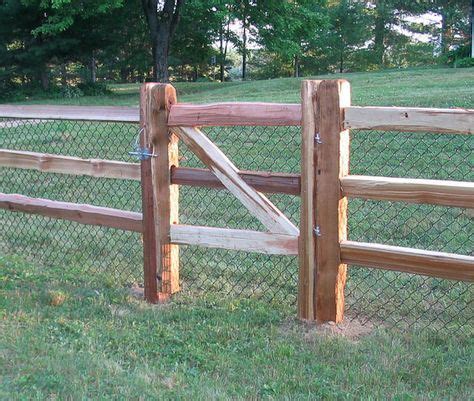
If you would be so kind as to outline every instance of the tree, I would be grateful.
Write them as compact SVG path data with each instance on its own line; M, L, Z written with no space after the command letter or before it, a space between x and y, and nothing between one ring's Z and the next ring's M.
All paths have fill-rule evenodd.
M273 1L267 0L264 5L260 10L261 14L256 20L259 30L259 43L271 52L276 53L280 57L293 65L293 75L297 78L300 74L300 62L301 58L310 47L312 43L321 30L328 27L328 21L324 10L320 1L316 0L297 0Z
M152 47L152 53L154 69L154 79L159 82L169 82L168 59L171 41L179 22L182 7L185 0L142 0L142 5L150 32L150 36Z
M365 4L356 0L340 0L329 8L330 27L327 31L325 37L330 48L327 50L337 58L338 69L341 74L344 70L345 62L350 53L356 51L363 46L366 41L370 38L370 32L367 28L369 21L366 11Z

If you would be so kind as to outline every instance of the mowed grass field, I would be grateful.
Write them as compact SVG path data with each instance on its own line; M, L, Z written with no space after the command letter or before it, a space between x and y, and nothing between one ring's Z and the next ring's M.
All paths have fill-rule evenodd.
M0 211L3 229L0 235L0 399L446 399L469 399L473 394L472 285L354 267L350 267L347 293L348 317L344 326L315 327L295 321L296 267L295 258L280 258L189 248L181 252L183 292L166 305L150 306L131 295L128 287L141 280L141 245L139 235ZM387 175L472 181L472 139L454 135L359 132L352 133L351 169L354 174ZM458 209L353 200L350 205L350 235L352 239L470 254L474 248L472 214ZM474 69L437 69L351 74L345 76L352 84L353 104L474 108ZM4 123L0 131L0 147L130 161L127 153L138 130L134 125L58 122ZM4 169L0 179L0 191L140 211L139 183L127 181L104 180ZM299 130L295 128L238 128L206 130L208 134L240 168L290 172L299 172ZM254 101L298 102L300 79L279 79L255 82L176 84L180 102ZM181 222L258 229L262 228L225 192L181 187ZM138 105L138 85L112 85L113 95L101 97L40 101L44 103L115 105ZM299 199L284 195L270 198L297 223ZM201 166L183 147L181 164L191 166ZM341 78L335 75L320 78Z

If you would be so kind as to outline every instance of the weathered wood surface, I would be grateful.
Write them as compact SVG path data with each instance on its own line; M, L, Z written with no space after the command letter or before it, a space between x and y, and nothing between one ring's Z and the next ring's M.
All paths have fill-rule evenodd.
M9 129L10 128L14 128L26 125L28 126L41 124L46 122L49 120L33 119L23 120L19 120L11 119L13 120L8 120L0 121L0 129L5 128Z
M58 105L10 105L0 105L0 117L24 119L37 119L46 120L50 119L59 120L101 121L120 122L139 122L139 109L135 107L115 106L80 106Z
M301 196L300 219L299 260L298 299L298 317L301 319L314 320L316 307L315 300L316 261L315 254L315 237L314 230L316 221L315 218L315 135L319 130L319 124L316 113L317 91L321 81L303 81L301 89L302 107L302 125L301 166Z
M239 176L239 172L235 166L220 150L215 144L211 141L197 128L185 127L172 128L172 132L176 133L188 147L219 179L224 185L249 211L256 218L271 232L276 233L292 235L299 235L299 231L297 227L262 194L251 187Z
M399 178L349 175L345 177L341 178L342 189L345 196L367 199L398 201L413 203L431 204L465 208L474 208L474 183L470 182L465 182L434 180Z
M151 303L155 303L159 301L157 277L159 266L158 252L159 242L156 235L154 210L155 204L153 190L153 183L151 159L145 159L140 162L142 200L143 222L143 248L144 262L143 266L144 272L144 297L147 302ZM140 146L151 150L151 141L149 137L149 132L145 129L151 118L150 113L152 112L148 104L149 92L145 84L140 87Z
M293 255L298 255L298 237L289 235L260 232L256 231L210 227L182 225L171 225L171 242L182 245L196 245L213 248L217 248L261 253L266 254Z
M316 237L316 318L319 322L333 321L338 322L342 321L344 312L344 290L346 278L346 265L341 262L339 242L347 239L347 199L341 191L340 179L348 174L349 168L349 132L343 128L343 108L350 106L350 84L344 80L326 80L321 82L318 88L316 106L317 110L316 114L319 124L320 144L315 145L316 152L315 175L315 194L316 225L319 229L319 233Z
M134 212L120 210L84 204L77 204L50 200L38 198L33 198L22 195L0 193L0 208L16 212L21 212L77 222L82 224L93 225L115 228L129 231L142 232L142 214Z
M238 174L246 183L258 191L266 193L280 193L292 195L300 195L300 174L275 173L271 172L245 171L240 170ZM171 169L171 182L174 184L204 187L220 189L225 188L222 182L217 178L213 172L207 169L180 167Z
M233 102L231 103L201 104L176 104L171 107L168 124L171 126L238 126L299 126L301 123L301 106L297 104L257 103L247 103Z
M179 196L178 185L171 185L170 168L179 164L178 145L178 137L170 132L167 124L169 112L172 105L176 103L176 92L173 86L168 84L151 84L145 84L147 117L145 121L145 132L147 140L147 147L157 156L151 158L152 181L153 185L154 215L157 248L158 268L158 273L161 277L161 293L165 298L179 290L179 246L170 243L170 224L178 224Z
M81 175L102 178L110 178L134 180L140 180L140 164L116 161L95 159L85 159L74 157L33 152L0 149L0 166L7 167L25 169L32 169L38 171L50 173L57 173L73 175Z
M381 130L404 131L413 131L470 134L474 133L474 109L446 109L424 108L386 107L362 107L353 106L345 108L344 126L348 129L366 129Z
M370 243L363 243L351 241L343 241L340 246L341 248L341 257L344 263L397 271L455 280L467 281L471 282L474 281L474 257L441 252L437 252L394 246Z

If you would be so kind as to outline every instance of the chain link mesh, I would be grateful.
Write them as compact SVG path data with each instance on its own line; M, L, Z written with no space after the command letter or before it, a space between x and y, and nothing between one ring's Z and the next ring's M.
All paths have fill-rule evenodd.
M184 288L190 290L218 291L225 295L256 296L267 300L284 301L294 305L296 300L297 290L297 257L269 255L187 246L181 247L181 276ZM246 127L234 126L232 127L215 127L202 129L206 134L239 169L291 173L298 173L300 168L300 127ZM259 221L248 213L247 209L229 191L182 186L180 190L180 223L189 224L266 231ZM274 194L267 196L294 224L298 225L300 200L297 196ZM187 167L204 167L194 154L187 149L184 144L180 143L180 165Z
M46 266L57 266L78 272L77 280L126 285L142 281L142 244L139 234L0 210L0 218L3 228L0 238L1 252L20 254ZM472 284L355 266L349 266L346 294L347 318L383 325L472 329ZM473 136L369 131L353 131L351 147L351 174L472 181ZM437 206L351 199L349 203L349 235L351 240L387 244L473 255L473 211ZM217 292L223 295L253 296L295 305L297 290L297 257L274 256L189 246L180 246L182 288L189 292ZM0 119L0 148L58 154L88 158L134 161L128 154L138 132L137 124L47 120L20 120ZM141 209L140 184L134 181L72 176L6 168L2 168L0 191L37 197L137 211ZM300 127L207 127L204 132L240 169L292 173L300 171ZM180 223L257 230L265 230L229 191L182 186L180 190ZM267 196L293 223L298 224L300 199L295 196L276 194ZM204 167L199 160L180 143L180 165L188 167Z
M471 332L473 325L473 285L469 283L353 266L349 268L346 292L346 304L347 316L368 322L392 326L407 326L462 329ZM474 140L472 136L451 134L357 131L351 131L351 174L463 181L473 181L473 153ZM349 240L369 242L469 255L473 254L474 247L473 216L472 210L431 205L352 199L349 202Z
M127 285L142 281L142 247L140 234L110 228L82 225L78 223L0 210L2 229L0 236L0 246L2 253L17 254L48 267L61 267L70 271L77 271L77 280L89 283L108 283L116 285ZM26 120L4 119L0 121L0 148L72 156L90 159L102 159L134 161L127 155L138 132L137 124L51 120ZM0 192L21 194L28 196L77 203L83 203L126 210L141 211L141 192L140 183L136 181L99 178L58 174L11 168L1 168Z

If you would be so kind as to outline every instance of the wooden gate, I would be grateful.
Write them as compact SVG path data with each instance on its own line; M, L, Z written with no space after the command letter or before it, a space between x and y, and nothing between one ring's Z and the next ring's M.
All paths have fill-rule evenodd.
M178 245L198 245L208 247L257 252L268 254L298 254L298 244L299 230L266 196L247 183L236 166L232 162L195 124L210 125L211 120L203 120L202 110L200 115L191 115L192 110L180 109L179 115L170 115L171 106L176 103L176 91L171 85L157 84L146 84L141 91L141 120L143 153L151 155L141 162L143 197L145 261L145 298L150 302L155 302L168 296L179 290L179 262ZM266 232L215 227L180 225L178 221L178 211L179 197L176 179L172 184L172 174L178 167L178 139L182 141L199 159L208 168L207 172L200 171L201 178L207 173L216 178L221 186L225 188L242 203L247 210L267 228ZM225 105L215 105L210 114L214 114L214 124L217 120L216 116L223 114L217 125L226 125L225 116L232 118ZM256 107L264 107L272 109L271 105L262 104ZM284 121L280 121L277 125L283 125ZM261 117L270 114L264 112Z

